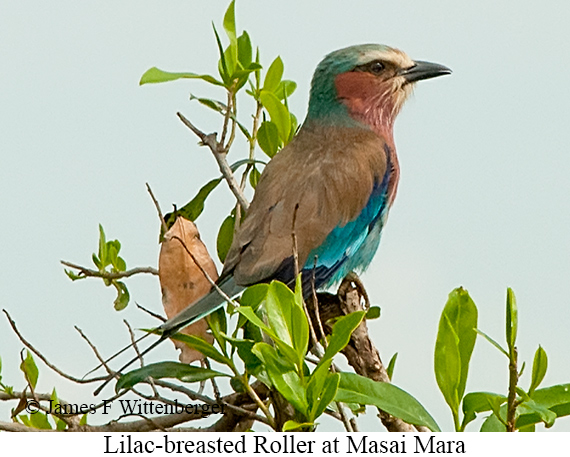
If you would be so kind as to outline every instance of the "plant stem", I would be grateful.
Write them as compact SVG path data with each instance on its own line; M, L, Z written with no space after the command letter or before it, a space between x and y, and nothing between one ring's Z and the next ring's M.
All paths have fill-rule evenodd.
M507 432L515 432L516 410L517 405L516 398L516 390L519 377L517 364L518 354L517 348L513 346L509 359L509 388L507 402Z

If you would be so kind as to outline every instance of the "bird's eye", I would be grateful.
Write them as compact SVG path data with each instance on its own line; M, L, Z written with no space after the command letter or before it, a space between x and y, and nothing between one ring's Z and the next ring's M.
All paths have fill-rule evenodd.
M374 75L379 75L385 70L385 66L383 62L382 62L378 60L377 61L373 61L359 66L354 70L359 71L371 73Z
M380 74L385 68L384 64L382 62L378 61L373 61L369 66L369 71L374 74Z

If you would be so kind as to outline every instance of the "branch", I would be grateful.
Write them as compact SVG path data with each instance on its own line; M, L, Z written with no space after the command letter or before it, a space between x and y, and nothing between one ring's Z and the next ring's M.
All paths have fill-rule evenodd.
M146 184L147 190L154 204L158 214L164 233L168 232L168 228L167 226L158 201L154 195L152 190L149 184L147 182Z
M69 380L79 384L84 384L93 382L97 382L105 379L105 377L100 377L88 379L80 379L70 375L64 372L48 361L46 357L30 343L28 342L18 330L14 320L11 317L7 310L3 309L4 314L5 313L12 328L22 343L44 362L51 369L61 376Z
M210 405L219 404L210 398L199 394L187 388L162 380L154 380L155 385L167 388L175 392L184 393L190 400L198 400ZM242 415L255 420L269 425L268 421L265 417L258 415L253 412L243 409L232 404L231 400L234 395L246 395L249 399L249 395L245 393L236 393L222 398L222 404L235 414ZM251 385L253 390L257 392L260 398L267 398L268 390L261 382L256 382Z
M65 266L78 270L79 270L79 274L83 275L86 277L98 277L106 279L119 279L128 277L132 276L136 274L146 273L147 274L158 275L158 270L152 267L139 267L124 271L125 272L108 272L104 271L94 270L66 261L61 260L60 263Z
M200 140L202 144L208 146L218 164L220 171L234 195L243 209L247 211L249 203L242 191L227 161L225 152L222 145L217 141L214 133L206 134L197 128L184 116L179 111L177 115L180 119Z
M342 351L348 362L358 374L380 382L390 382L390 379L382 362L378 351L369 336L366 322L362 321L360 325L353 333L349 343ZM332 318L348 314L357 310L362 310L362 297L355 282L354 277L349 277L342 282L336 295L324 293L318 293L318 299L319 303L318 307L321 320L325 328L325 333L331 333L332 327L326 323ZM407 432L428 431L423 427L415 427L383 411L379 411L379 416L386 429L391 432ZM313 307L309 307L311 319L316 320L315 312Z
M15 422L6 422L0 421L0 430L11 432L55 432L58 430L46 429L40 429L29 427L25 425Z
M517 347L513 347L510 355L509 356L509 384L507 404L507 432L516 432L516 413L517 405L516 392L519 376L517 363L518 355Z

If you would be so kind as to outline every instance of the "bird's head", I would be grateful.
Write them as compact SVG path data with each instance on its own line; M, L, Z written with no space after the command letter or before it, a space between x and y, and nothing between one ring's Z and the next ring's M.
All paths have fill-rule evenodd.
M371 44L353 46L335 51L326 56L317 67L312 82L307 119L340 125L363 124L377 131L391 134L393 122L405 101L412 91L415 82L451 73L450 69L442 65L421 61L414 61L402 51L382 45Z

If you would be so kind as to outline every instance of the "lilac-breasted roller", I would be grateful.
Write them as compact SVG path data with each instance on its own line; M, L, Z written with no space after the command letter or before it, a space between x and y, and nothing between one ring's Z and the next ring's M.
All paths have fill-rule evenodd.
M393 135L394 120L411 92L415 82L451 73L447 67L429 62L414 61L401 51L383 45L365 44L345 48L328 54L318 66L313 77L307 116L295 138L274 157L263 171L246 217L235 235L218 282L219 287L229 296L235 296L247 286L276 279L292 285L296 277L292 252L292 231L294 218L300 268L307 278L304 292L310 292L308 279L315 268L315 285L318 289L327 287L340 280L351 271L361 272L368 267L378 247L382 230L395 197L400 173ZM181 328L209 314L222 306L226 300L213 288L208 294L159 327L162 337L151 348Z

